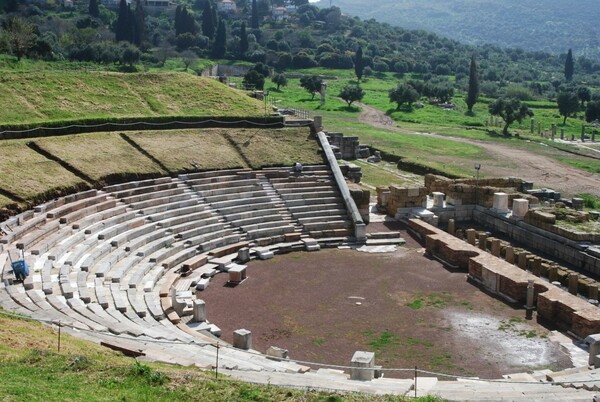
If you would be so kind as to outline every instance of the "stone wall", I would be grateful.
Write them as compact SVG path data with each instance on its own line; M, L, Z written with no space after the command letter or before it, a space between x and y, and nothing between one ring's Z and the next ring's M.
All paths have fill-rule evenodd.
M574 230L570 230L556 225L557 217L551 210L541 210L529 210L524 218L525 222L546 231L556 234L560 236L576 242L589 242L596 243L600 242L600 234L594 233L578 232ZM572 211L573 214L577 214L576 218L579 223L589 219L589 214L586 212Z
M334 149L334 153L338 154L337 156L343 159L348 159L352 160L357 158L360 143L358 137L354 136L345 136L341 133L326 133L327 136L331 145Z
M367 224L369 223L370 213L370 191L364 188L357 184L352 183L348 183L348 187L351 195L364 222Z
M380 210L386 212L390 215L394 216L399 208L425 208L427 204L427 188L423 187L404 187L392 186L388 187L384 186L380 186L376 188L378 201L377 205Z
M518 242L563 261L567 261L571 264L594 275L600 275L600 258L591 254L587 253L585 248L581 247L577 242L561 236L557 233L553 233L537 227L524 221L518 221L496 215L479 207L473 211L472 218L493 232L501 233L514 241Z
M534 284L534 303L537 307L538 318L550 322L583 338L591 334L600 332L600 310L583 299L574 296L547 282L511 264L461 240L421 220L411 219L409 223L411 229L420 234L425 240L427 253L444 260L454 263L463 269L466 263L470 278L490 292L520 304L525 303L527 283L531 280Z
M494 193L503 192L508 194L509 209L512 206L512 201L517 198L529 199L530 205L535 205L539 204L539 200L535 197L521 193L525 182L521 179L513 178L467 179L449 179L440 175L427 174L425 177L425 186L429 193L436 192L441 192L446 194L447 203L453 205L480 205L490 209L493 205Z

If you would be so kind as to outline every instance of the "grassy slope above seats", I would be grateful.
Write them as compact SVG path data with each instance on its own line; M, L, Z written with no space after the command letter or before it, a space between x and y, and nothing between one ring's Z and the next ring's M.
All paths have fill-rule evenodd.
M138 151L117 133L104 133L84 134L42 138L33 141L40 147L70 164L89 177L97 181L101 180L107 176L118 174L139 174L162 175L167 174L160 167ZM168 136L164 135L164 140L168 142Z
M181 172L199 170L226 169L232 168L247 167L243 159L231 144L222 134L226 132L236 133L244 130L218 129L190 129L186 130L154 131L132 132L126 133L134 142L159 161L172 172Z
M232 89L214 80L181 73L153 73L125 74L102 72L48 72L32 73L5 73L0 81L0 124L28 123L97 118L160 116L260 116L264 115L264 104L247 96L244 92Z
M29 148L24 140L13 141L8 139L7 141L0 141L0 183L0 188L8 191L24 199L31 199L40 194L56 188L62 188L74 186L83 182L78 177L63 168L56 162L48 159Z
M250 167L257 169L268 166L290 166L297 161L307 164L319 164L324 162L317 142L310 134L309 127L277 129L199 129L129 132L122 132L136 144L129 144L120 134L104 132L29 139L0 141L0 188L30 202L56 197L52 190L84 184L97 187L106 183L192 171ZM27 142L32 142L46 152L66 163L81 175L81 179L55 162L27 147ZM16 201L1 197L0 208ZM46 197L39 197L46 192Z
M320 149L315 138L310 136L310 130L305 127L303 128L291 128L276 130L252 129L240 130L227 136L236 146L240 152L250 164L252 168L256 169L268 166L290 166L299 161L305 164L319 164L323 163L323 156L319 153Z

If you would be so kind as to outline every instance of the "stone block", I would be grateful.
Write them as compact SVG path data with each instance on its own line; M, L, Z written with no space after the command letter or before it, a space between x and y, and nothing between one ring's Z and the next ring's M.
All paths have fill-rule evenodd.
M432 193L433 199L433 207L439 208L443 208L444 206L444 193L438 192L434 192Z
M518 218L523 218L526 214L529 208L529 201L525 199L514 199L513 201L512 216Z
M573 208L579 211L583 210L584 205L584 201L582 198L578 198L574 197L573 199L572 197L572 204Z
M509 212L508 203L508 194L501 192L497 192L499 193L494 193L493 200L493 208L494 212L501 213L507 213Z
M370 381L374 379L375 354L372 352L356 351L353 356L351 362L352 367L350 371L350 376L351 380L366 381Z
M248 268L244 265L232 264L228 271L229 278L228 282L234 284L238 284L245 280L246 278L246 268Z
M448 233L452 235L455 235L456 231L456 227L455 220L453 219L449 219L448 224Z
M570 294L577 295L578 293L579 274L574 273L570 273L568 277L568 289Z
M510 247L506 247L505 252L505 258L506 262L511 263L509 264L514 264L514 248L509 246Z
M252 348L252 332L245 329L240 329L233 332L233 347L244 350L248 350Z
M589 352L588 365L592 365L596 368L599 368L599 362L598 356L600 353L600 334L591 334L585 338L585 342L589 345Z
M491 252L493 256L499 257L501 248L500 247L500 240L498 239L492 239Z
M485 233L478 233L478 245L480 249L485 250L487 249L486 245L487 235L488 237L487 233L483 232Z
M204 301L199 299L197 299L193 301L193 321L196 322L202 322L206 321L206 305Z
M468 229L466 230L467 238L467 242L472 245L475 245L477 233L475 229Z
M249 261L250 259L250 249L246 247L244 247L240 249L239 248L238 253L237 260L242 263L245 263Z
M267 349L266 354L267 356L280 359L287 359L288 357L288 350L273 346L271 346Z

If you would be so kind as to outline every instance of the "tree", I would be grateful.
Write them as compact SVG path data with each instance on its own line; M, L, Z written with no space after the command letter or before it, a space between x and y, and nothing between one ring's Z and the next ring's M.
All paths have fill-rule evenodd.
M402 104L406 103L410 106L420 98L420 95L418 91L410 85L405 83L401 83L403 84L398 84L396 88L390 90L388 94L390 102L394 102L397 103L397 111L401 108Z
M131 22L129 18L130 12L126 0L120 0L119 7L118 16L117 21L115 27L115 39L117 42L124 41L129 41L131 38L130 33L131 31L130 26Z
M35 29L33 25L27 22L23 19L19 17L10 17L3 25L9 50L18 58L16 59L20 61L23 56L35 45L37 37L35 33Z
M591 99L591 92L589 88L584 86L581 86L577 88L577 96L581 102L581 106L583 109L584 105L584 102L589 102Z
M523 119L528 116L533 116L533 112L529 110L526 104L522 103L518 100L513 98L499 98L493 102L489 106L490 115L502 117L505 122L505 125L503 129L503 134L509 137L508 128L514 121L522 122Z
M357 50L355 55L354 66L355 73L359 82L362 79L364 70L363 51L361 46L359 46Z
M339 96L341 98L350 106L351 106L353 102L362 100L366 92L359 86L345 86L340 93Z
M133 41L136 45L140 46L144 42L146 38L146 34L145 15L141 0L136 0L136 6L134 16L134 23L135 21L134 30L134 34Z
M184 65L187 72L188 68L198 60L198 57L195 52L194 52L190 50L186 50L182 52L179 55Z
M566 81L571 81L573 77L574 71L574 63L573 61L572 50L570 49L569 48L565 63L564 73Z
M248 38L246 28L246 23L242 22L240 30L240 51L241 55L244 55L248 50L249 46L248 42Z
M216 34L214 43L213 52L214 57L219 58L223 58L226 52L226 44L227 42L225 21L221 20L217 29L217 33Z
M126 44L123 49L120 60L122 64L126 64L130 66L139 61L141 54L138 48L130 44Z
M263 90L265 81L265 77L252 68L244 75L243 82L244 87L249 88L254 88L259 90Z
M568 92L560 92L557 97L557 101L559 113L562 117L564 115L563 126L566 122L567 117L575 116L577 112L580 108L579 103L579 99L576 93Z
M477 101L479 96L479 86L477 70L477 66L474 55L471 60L469 76L468 91L466 101L468 108L468 112L472 114L473 107Z
M315 75L310 76L305 76L300 79L300 86L309 92L312 96L311 100L313 100L316 93L320 92L323 82L321 78Z
M259 21L257 4L256 0L252 0L251 17L251 28L254 29L259 29Z
M210 39L213 39L215 35L215 22L213 19L212 9L212 5L210 1L206 1L203 9L202 18L202 34Z
M89 3L88 7L88 11L89 15L95 18L98 18L100 15L99 7L98 5L98 1L96 0L90 0Z
M272 82L277 85L277 90L279 90L281 86L287 86L288 81L287 78L284 73L278 73L280 74L275 74L272 78Z
M585 118L587 122L591 122L596 120L600 120L600 101L591 101L587 103L587 105L585 114Z

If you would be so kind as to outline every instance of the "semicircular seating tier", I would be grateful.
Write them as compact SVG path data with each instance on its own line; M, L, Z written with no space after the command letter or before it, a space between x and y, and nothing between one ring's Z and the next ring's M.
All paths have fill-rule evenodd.
M338 245L353 234L353 227L329 166L305 166L301 175L288 168L270 168L257 171L242 169L193 173L108 186L100 190L90 190L54 200L1 223L4 234L0 239L3 282L0 286L0 304L6 310L27 315L36 319L58 323L77 335L134 354L143 354L154 360L213 368L220 328L194 313L195 290L208 286L213 275L241 265L235 263L240 249L246 249L249 258L268 258L280 250L314 250L320 247L316 237L324 244ZM307 371L306 367L294 363L270 360L259 354L245 356L242 351L226 348L220 354L220 365L227 368L292 372ZM31 273L23 283L14 281L10 259L19 258L22 248Z

